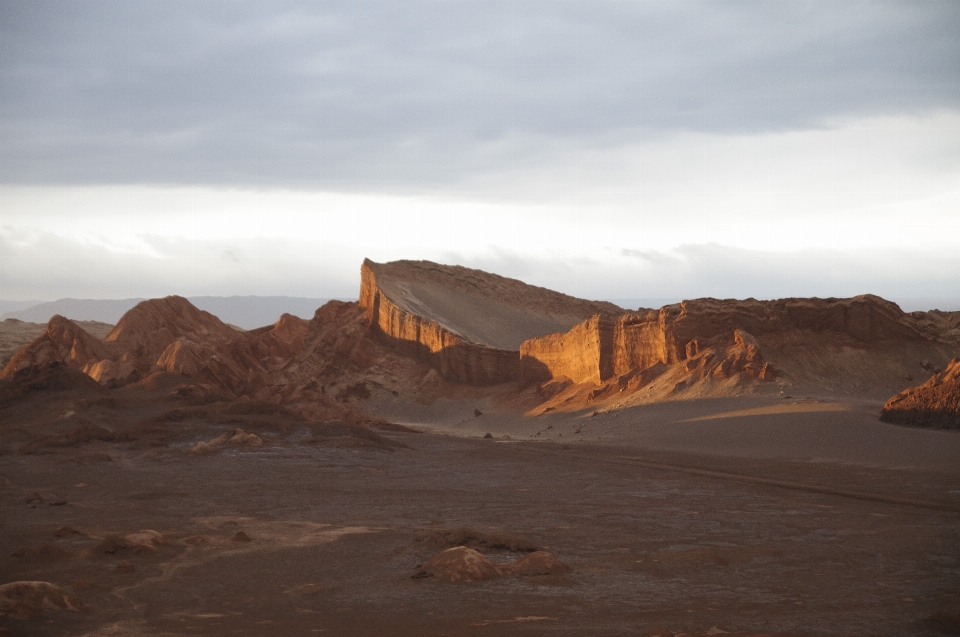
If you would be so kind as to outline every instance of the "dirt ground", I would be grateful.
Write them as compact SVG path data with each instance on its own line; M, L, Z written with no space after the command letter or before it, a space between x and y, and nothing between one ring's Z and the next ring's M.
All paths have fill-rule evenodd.
M47 610L36 620L0 619L0 635L709 635L948 635L960 632L960 434L900 428L876 422L878 406L764 398L646 405L614 413L524 418L491 405L449 400L427 406L380 405L382 411L426 433L379 432L402 446L388 449L314 447L298 443L297 432L269 438L263 446L199 454L187 450L212 432L158 446L91 440L76 447L52 447L40 453L0 455L0 570L3 581L44 580L61 587L84 605L83 612ZM494 562L511 562L533 548L548 550L571 570L464 583L414 577L423 563L463 538Z

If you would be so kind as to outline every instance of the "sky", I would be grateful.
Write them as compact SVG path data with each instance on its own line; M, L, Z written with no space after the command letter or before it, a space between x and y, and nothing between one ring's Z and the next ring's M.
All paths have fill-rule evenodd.
M912 2L569 0L224 2L1 0L0 5L0 300L250 294L356 298L361 262L418 259L475 267L575 295L606 299L879 295L895 300L960 297L960 2Z

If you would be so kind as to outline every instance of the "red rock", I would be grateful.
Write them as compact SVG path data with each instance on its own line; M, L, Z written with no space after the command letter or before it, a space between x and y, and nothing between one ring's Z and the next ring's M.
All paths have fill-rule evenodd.
M494 579L504 574L504 570L496 563L487 558L475 550L462 546L458 546L445 550L425 563L413 577L417 578L434 577L438 579L454 582L464 582Z
M954 358L943 371L933 376L922 385L905 390L888 400L881 413L880 420L891 423L925 427L960 429L960 358Z
M511 563L504 565L503 570L511 574L521 576L528 576L557 575L571 571L569 566L562 562L549 552L540 550L528 554Z
M85 331L74 322L61 316L57 315L50 319L45 333L15 354L2 371L0 377L7 377L20 370L47 367L54 363L64 363L76 369L81 369L108 357L112 351L99 340Z
M786 299L773 301L698 299L651 310L621 314L611 325L597 317L576 326L568 332L530 339L521 345L521 385L566 376L576 383L601 384L612 378L635 378L638 370L652 369L657 365L673 365L687 361L687 371L697 377L730 378L740 374L767 381L778 374L763 358L757 336L767 336L775 340L780 335L802 331L848 339L865 345L885 340L930 341L943 337L948 330L942 322L934 324L926 313L904 314L895 304L871 295L847 299Z
M587 382L600 384L613 377L613 340L614 322L607 317L596 315L567 332L530 339L520 345L520 383L521 387L565 376L575 383Z
M520 346L527 339L566 330L595 314L618 315L622 310L611 303L587 301L477 270L422 261L400 261L381 265L365 259L361 269L360 305L384 342L434 367L447 379L474 385L487 385L516 380L520 374Z

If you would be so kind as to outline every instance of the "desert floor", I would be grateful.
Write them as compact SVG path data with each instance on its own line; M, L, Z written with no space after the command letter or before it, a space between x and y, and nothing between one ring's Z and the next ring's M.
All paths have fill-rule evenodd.
M133 444L94 442L41 454L0 456L0 568L4 580L47 580L78 596L86 612L48 611L36 620L0 619L0 635L663 635L676 634L885 635L960 634L960 433L894 427L876 421L879 405L770 396L660 403L598 413L560 414L526 418L492 404L445 398L429 406L381 404L382 412L425 433L385 433L405 446L394 451L315 448L298 444L298 433L267 440L267 447L199 456L185 452L193 441L148 450ZM412 578L421 564L449 546L447 531L464 528L479 538L478 550L501 563L520 556L489 538L512 537L511 544L543 547L572 568L564 574L463 583ZM136 549L110 539L147 529L163 534L154 547Z

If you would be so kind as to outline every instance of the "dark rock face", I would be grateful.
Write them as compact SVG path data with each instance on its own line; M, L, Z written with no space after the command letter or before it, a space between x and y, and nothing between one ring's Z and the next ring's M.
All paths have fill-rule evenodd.
M908 389L891 398L884 406L880 419L885 422L922 427L960 429L960 358L955 358L949 364L946 369L932 377L922 385Z

